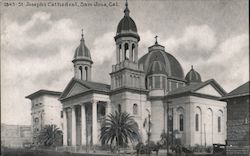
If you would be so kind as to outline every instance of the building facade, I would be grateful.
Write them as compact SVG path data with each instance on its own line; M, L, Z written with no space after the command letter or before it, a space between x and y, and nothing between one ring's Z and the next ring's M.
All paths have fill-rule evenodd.
M226 136L226 125L227 115L226 102L220 100L226 93L220 85L213 79L202 81L201 75L192 67L189 72L185 76L181 65L175 57L166 51L164 46L160 45L157 41L157 36L154 45L150 46L147 53L138 59L140 37L138 33L136 24L130 15L130 11L126 2L124 14L118 25L115 37L114 47L116 47L116 60L112 66L112 70L110 74L111 85L92 81L92 68L93 62L91 58L91 53L86 44L83 35L80 41L80 45L76 48L74 56L72 61L74 70L74 76L67 85L59 98L63 107L63 116L64 146L71 146L101 145L99 140L101 124L105 118L107 114L117 111L121 112L125 111L134 116L140 132L142 143L147 140L148 127L143 126L144 121L151 121L152 123L150 140L155 142L160 141L161 133L178 131L183 145L190 146L198 145L209 146L215 143L220 143L225 144Z
M34 144L38 144L38 142L37 138L40 132L45 125L55 125L60 129L62 130L63 125L62 114L62 105L58 99L62 92L58 92L46 90L40 90L27 96L25 97L31 100L31 116L32 120L31 121L33 137L33 142Z
M244 84L238 87L232 91L222 98L222 100L227 102L227 115L228 113L227 120L227 142L229 146L250 146L250 119L249 115L250 111L249 98L250 95L249 90L249 81Z
M31 126L25 125L13 125L1 124L1 147L17 148L21 148L27 146L29 146L32 142L32 131Z

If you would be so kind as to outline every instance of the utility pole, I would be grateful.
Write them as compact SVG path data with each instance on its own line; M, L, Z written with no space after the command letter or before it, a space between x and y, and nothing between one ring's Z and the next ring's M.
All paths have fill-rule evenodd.
M206 146L206 124L204 124L204 136L205 148Z
M147 149L148 147L147 151L147 155L150 156L149 147L150 138L151 124L150 117L151 119L150 111L147 109L146 109L148 113L148 130L147 134L148 138L148 145Z
M167 155L169 152L169 103L167 99Z

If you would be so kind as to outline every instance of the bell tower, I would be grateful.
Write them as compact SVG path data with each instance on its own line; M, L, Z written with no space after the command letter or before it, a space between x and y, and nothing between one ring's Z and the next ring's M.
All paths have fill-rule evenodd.
M126 0L124 12L124 16L119 23L117 27L117 29L116 36L114 37L116 45L116 64L112 66L111 81L111 90L115 90L121 88L129 88L138 89L142 88L145 89L144 76L143 69L139 67L138 62L138 44L140 40L140 38L137 32L137 28L135 23L134 21L130 16L130 11L128 7L128 3Z
M110 73L111 79L111 90L110 95L111 103L114 107L113 111L126 112L134 116L135 116L135 120L138 125L139 133L142 134L141 141L144 141L146 137L145 132L143 129L143 122L145 118L145 114L143 113L145 109L149 107L147 103L147 95L148 91L145 88L145 73L143 69L143 65L139 67L138 58L138 45L140 38L137 32L137 28L135 22L130 16L130 11L128 7L128 3L127 0L125 4L124 15L120 21L117 27L115 38L114 36L116 47L116 61L114 65L112 65L112 72Z
M91 73L93 61L92 61L89 49L88 48L85 44L85 42L83 34L83 29L82 31L80 43L80 45L76 48L73 60L72 61L74 65L74 77L77 79L88 81L91 81Z

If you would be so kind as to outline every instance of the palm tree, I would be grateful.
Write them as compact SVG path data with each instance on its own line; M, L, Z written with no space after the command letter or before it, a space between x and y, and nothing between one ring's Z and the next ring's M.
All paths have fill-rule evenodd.
M61 144L62 138L62 134L63 134L61 130L60 129L55 126L57 125L45 125L45 126L41 131L39 134L38 138L39 142L40 143L45 146L57 145L61 145L62 143Z
M119 145L128 144L129 141L132 142L138 141L139 139L138 126L134 120L134 117L129 114L125 112L117 112L117 111L113 114L109 114L105 120L105 121L102 126L101 130L100 141L105 144L111 143L110 144L111 146L114 142L114 140L116 144L116 148L119 152Z

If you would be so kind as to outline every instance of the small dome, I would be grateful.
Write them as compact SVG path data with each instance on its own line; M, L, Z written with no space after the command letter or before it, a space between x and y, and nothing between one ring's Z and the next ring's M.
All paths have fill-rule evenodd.
M118 25L117 28L117 32L115 33L120 34L124 32L128 32L130 31L136 33L137 33L137 28L135 23L133 19L129 16L127 16L125 15L121 20Z
M197 83L202 82L201 79L201 77L199 73L193 69L193 65L191 68L191 69L187 74L185 78L185 79L187 82L188 83Z
M126 7L124 11L125 15L124 16L120 21L117 27L117 30L115 39L122 36L132 36L138 39L139 41L140 39L140 38L138 34L137 33L137 29L136 25L134 21L129 15L130 11L129 12L127 1L126 3Z
M84 60L88 60L92 62L90 52L88 48L85 44L85 42L82 34L82 37L80 41L80 45L76 48L74 56L73 62L76 60L82 59Z
M158 61L153 61L150 65L148 69L147 75L158 74L162 74L167 75L166 69L164 64L162 62Z
M156 61L160 61L164 66L168 76L169 77L183 81L184 81L184 77L183 70L180 64L174 56L168 53L164 50L164 47L158 44L152 45L154 46L149 47L149 52L143 56L139 59L139 65L142 65L145 72L146 72L149 70L149 66L151 63L152 62Z

